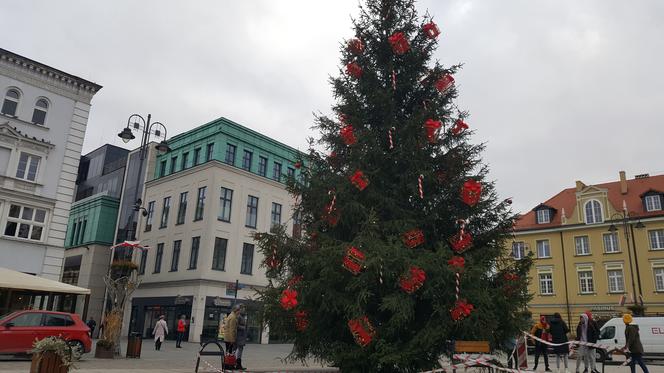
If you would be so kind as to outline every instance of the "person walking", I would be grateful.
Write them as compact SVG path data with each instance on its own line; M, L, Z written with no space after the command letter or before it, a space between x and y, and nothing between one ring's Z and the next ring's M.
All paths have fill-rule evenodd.
M640 338L639 329L638 325L632 324L633 318L631 314L623 314L623 321L626 325L625 330L625 334L626 344L623 350L629 351L629 358L631 358L630 365L631 373L635 373L636 369L636 364L638 363L644 373L650 373L642 358L644 351Z
M550 340L549 339L549 326L544 315L540 315L540 319L531 329L530 335L531 334L535 336L546 341ZM550 372L548 357L548 347L545 343L535 340L535 359L533 371L537 369L539 358L542 353L545 365L545 371Z
M237 361L236 365L236 369L245 370L246 368L242 366L242 358L244 346L246 345L247 335L247 319L246 308L244 305L240 305L240 309L238 317L237 331L236 344L237 347L236 352Z
M155 350L159 351L164 340L166 335L168 335L168 327L165 321L165 316L161 315L156 323L154 328L152 332L155 342Z
M89 328L90 329L89 334L91 338L93 338L93 334L96 327L96 322L93 317L90 317L86 324Z
M239 305L235 305L232 311L226 320L224 335L224 340L227 354L233 354L235 350L237 337L238 321L238 316L240 308Z
M584 312L580 316L576 331L576 340L582 342L588 342L588 317ZM588 369L590 364L588 354L588 347L583 345L579 345L576 349L576 373L580 373L579 372L581 361L583 361L584 365L584 373L586 373Z
M176 344L176 348L182 348L181 345L183 339L185 335L185 333L187 326L186 315L185 317L184 313L178 321L177 327Z
M593 320L591 311L586 311L585 313L588 318L588 328L587 335L589 343L597 343L598 339L599 339L600 329L597 323ZM588 346L587 349L587 356L589 363L589 368L592 373L600 373L596 368L596 355L595 348Z
M562 319L561 315L556 312L550 322L550 326L549 330L552 338L552 343L557 344L563 344L561 345L552 347L556 356L556 368L559 373L561 371L560 362L563 361L564 365L564 372L568 373L568 359L569 347L567 343L568 339L567 335L570 331L569 327Z

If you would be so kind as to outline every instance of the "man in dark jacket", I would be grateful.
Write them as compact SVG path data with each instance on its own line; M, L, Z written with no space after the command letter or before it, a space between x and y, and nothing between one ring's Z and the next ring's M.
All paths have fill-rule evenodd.
M569 349L567 344L568 340L567 334L571 331L562 318L560 314L556 312L550 322L550 333L552 337L552 342L560 345L553 348L556 355L556 367L559 372L560 370L560 361L563 360L565 372L567 372L568 366L568 357Z
M629 351L629 356L631 359L630 365L631 373L635 373L636 363L638 363L644 373L649 373L647 367L643 361L642 357L644 350L640 338L638 325L629 325L633 320L632 314L623 314L623 321L626 325L625 332L626 345L624 349Z
M598 339L599 339L600 329L596 321L592 319L592 315L590 311L585 312L588 317L587 341L591 343L597 343ZM587 352L588 359L590 363L590 368L592 373L600 373L596 368L596 357L595 348L591 347L588 347Z

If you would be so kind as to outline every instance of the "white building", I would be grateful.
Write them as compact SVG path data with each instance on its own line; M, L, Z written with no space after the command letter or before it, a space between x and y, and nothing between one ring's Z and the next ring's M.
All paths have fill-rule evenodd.
M92 98L102 87L96 84L0 48L0 51L0 136L0 266L57 280L60 279L64 253L64 243L70 207L72 202L80 155L85 134Z

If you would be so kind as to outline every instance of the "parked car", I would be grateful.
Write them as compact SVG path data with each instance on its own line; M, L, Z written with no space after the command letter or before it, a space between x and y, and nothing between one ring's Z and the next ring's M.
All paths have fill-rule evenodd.
M644 350L644 356L649 357L660 357L664 356L664 317L634 317L632 324L639 325L639 334ZM613 318L604 324L601 329L599 339L597 343L621 348L625 346L625 325L622 318ZM599 355L604 351L598 349ZM607 359L611 359L610 353Z
M83 354L91 351L92 342L89 335L89 329L77 314L38 310L25 310L11 313L0 318L0 354L17 354L29 352L32 348L33 342L51 336L60 336L66 340L73 346L78 347Z

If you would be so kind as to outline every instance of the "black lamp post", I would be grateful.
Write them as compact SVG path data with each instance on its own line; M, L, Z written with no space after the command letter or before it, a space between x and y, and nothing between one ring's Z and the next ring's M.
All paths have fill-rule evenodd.
M134 204L134 212L136 212L142 210L143 216L147 215L146 209L142 206L142 202L139 192L140 182L144 160L146 156L148 144L151 136L161 140L155 147L160 154L171 151L166 140L167 134L166 126L159 122L151 122L151 114L147 114L147 120L140 115L136 114L132 114L128 119L127 126L117 135L126 143L136 138L133 131L136 131L142 135L141 140L141 144L139 150L139 166L135 186L136 200ZM134 220L134 213L129 217L128 227L132 234L127 236L132 240L136 240L136 229L133 228ZM136 226L138 226L138 217L136 220Z
M633 304L638 305L632 260L632 250L634 250L634 256L636 261L636 254L635 241L634 245L630 246L630 230L633 236L632 224L630 221L630 214L634 214L625 209L621 212L619 212L612 215L610 220L618 220L622 225L625 239L627 243L627 248L631 280L632 284ZM613 222L608 229L609 232L614 233L619 230ZM645 226L639 219L634 226L638 229L646 228Z

